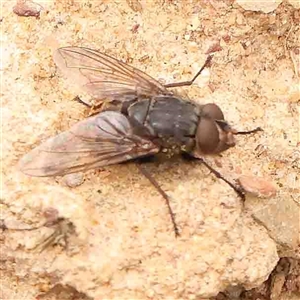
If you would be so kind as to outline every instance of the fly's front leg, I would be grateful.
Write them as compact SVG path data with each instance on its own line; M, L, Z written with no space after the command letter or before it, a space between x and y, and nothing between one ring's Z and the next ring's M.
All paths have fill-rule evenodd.
M249 131L237 131L233 133L236 135L246 135L256 133L260 131L262 131L264 130L260 127L258 127L254 129Z
M203 69L207 67L211 61L213 56L211 55L209 55L206 59L205 63L204 64L198 72L194 77L192 80L188 81L179 82L175 83L172 83L164 85L164 87L169 88L180 87L184 86L188 86L192 85L197 78L201 73L203 70Z
M203 158L198 157L196 158L202 162L200 163L202 163L219 179L220 179L228 184L237 194L242 200L243 201L245 201L245 195L244 191L241 187L236 185L232 183L224 177L223 177L221 173L216 170L206 162Z

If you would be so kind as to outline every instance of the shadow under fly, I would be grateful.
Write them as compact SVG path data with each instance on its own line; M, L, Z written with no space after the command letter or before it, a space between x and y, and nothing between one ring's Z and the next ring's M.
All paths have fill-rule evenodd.
M238 131L232 128L225 120L223 113L219 107L213 103L202 105L183 99L172 92L169 88L191 85L203 70L211 62L212 56L208 56L203 66L191 81L167 84L163 85L145 73L114 58L92 49L77 47L63 47L54 52L54 61L63 74L93 97L93 103L84 103L92 107L101 106L103 102L110 103L110 107L74 125L70 129L51 138L24 156L19 163L21 171L30 176L55 176L78 172L154 155L160 152L165 153L167 157L177 154L185 153L200 160L209 170L232 187L240 197L244 197L243 191L225 178L204 161L205 155L218 154L234 146L235 142L234 136L240 134L248 134L260 131L260 127L250 131ZM150 181L164 198L166 202L176 236L180 235L168 197L151 175L142 165L138 164L139 169Z

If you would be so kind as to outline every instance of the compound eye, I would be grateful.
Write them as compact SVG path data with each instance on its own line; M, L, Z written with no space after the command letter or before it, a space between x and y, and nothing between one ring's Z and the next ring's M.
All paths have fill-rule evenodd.
M224 120L224 116L223 113L219 107L219 106L213 103L208 103L202 107L202 115L205 116L212 118L214 120Z
M205 154L211 154L215 152L215 151L218 147L220 141L219 136L219 132L216 124L215 121L209 118L202 118L198 125L196 136L196 141L198 150L202 153Z

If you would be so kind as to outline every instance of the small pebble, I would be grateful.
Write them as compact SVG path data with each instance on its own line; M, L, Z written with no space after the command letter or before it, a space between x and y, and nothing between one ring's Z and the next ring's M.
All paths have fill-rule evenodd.
M43 8L40 4L30 1L24 0L18 0L16 5L13 8L13 12L19 16L30 17L34 17L39 18L41 12Z
M275 185L269 181L261 177L249 176L244 176L246 175L239 177L238 181L245 191L246 192L255 196L262 198L270 198L276 195L277 190L276 189Z
M46 220L45 226L51 226L55 223L56 223L59 217L59 213L57 209L50 207L49 207L44 210L43 214Z
M82 184L84 180L84 176L83 173L79 172L79 173L68 174L63 177L63 182L69 187L73 188L78 186Z

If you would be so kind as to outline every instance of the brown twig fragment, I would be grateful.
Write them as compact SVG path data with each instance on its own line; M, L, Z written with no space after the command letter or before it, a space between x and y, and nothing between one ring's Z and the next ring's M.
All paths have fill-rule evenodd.
M142 6L138 0L126 0L127 3L131 9L135 12L142 12Z

